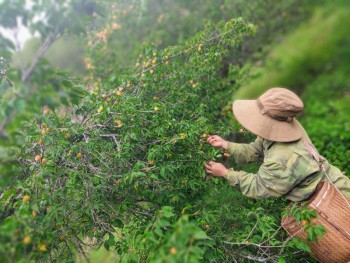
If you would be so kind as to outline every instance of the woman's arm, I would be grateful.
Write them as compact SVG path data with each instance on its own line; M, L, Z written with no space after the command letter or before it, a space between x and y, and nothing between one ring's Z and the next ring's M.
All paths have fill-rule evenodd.
M263 158L263 140L261 137L257 137L255 141L249 144L228 142L228 145L227 150L235 159L238 163L245 163L261 161Z
M240 163L256 162L257 161L262 160L263 154L263 139L259 137L253 142L249 144L229 142L217 135L212 135L207 138L208 143L215 147L226 149L231 155L233 155L237 162Z

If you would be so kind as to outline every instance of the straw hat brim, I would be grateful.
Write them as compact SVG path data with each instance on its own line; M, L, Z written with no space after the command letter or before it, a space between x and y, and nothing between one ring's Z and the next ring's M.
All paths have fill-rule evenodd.
M284 121L280 121L273 118L265 114L261 113L256 100L236 100L232 106L233 112L238 122L245 128L251 132L263 138L271 141L282 142L289 142L299 140L302 136L302 127L294 117L290 122Z

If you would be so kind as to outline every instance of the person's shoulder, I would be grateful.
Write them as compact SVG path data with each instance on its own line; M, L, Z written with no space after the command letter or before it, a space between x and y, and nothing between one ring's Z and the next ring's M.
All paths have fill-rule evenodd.
M294 153L298 153L302 147L302 143L300 139L296 141L288 142L275 142L271 143L271 145L268 151L269 151L269 159L288 160Z

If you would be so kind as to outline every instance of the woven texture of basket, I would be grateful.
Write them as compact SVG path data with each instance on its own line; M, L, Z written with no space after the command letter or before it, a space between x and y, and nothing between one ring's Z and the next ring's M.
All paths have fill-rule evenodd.
M325 263L345 263L350 262L350 209L348 204L350 200L346 201L339 191L331 184L323 182L322 186L313 195L309 200L308 207L315 210L317 213L317 217L311 221L314 224L322 225L326 230L325 234L321 237L317 237L317 242L308 242L312 252L311 254L319 261ZM283 217L281 225L292 237L298 237L306 239L307 234L303 229L302 223L298 223L294 218L288 217Z

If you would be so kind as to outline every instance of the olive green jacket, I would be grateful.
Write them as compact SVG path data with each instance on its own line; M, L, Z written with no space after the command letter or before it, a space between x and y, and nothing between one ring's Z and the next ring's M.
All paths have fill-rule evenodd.
M240 171L236 171L231 168L225 176L232 186L238 185L244 195L257 199L262 198L283 196L293 201L301 201L307 199L314 191L319 182L326 179L325 173L321 170L318 164L301 140L290 142L274 142L258 137L255 141L249 144L242 144L229 142L227 150L236 160L239 163L244 163L260 161L263 162L256 174ZM350 179L343 175L339 169L329 164L325 159L323 163L329 177L334 183L337 188L350 198Z

